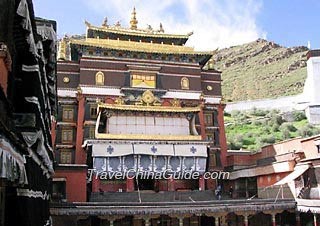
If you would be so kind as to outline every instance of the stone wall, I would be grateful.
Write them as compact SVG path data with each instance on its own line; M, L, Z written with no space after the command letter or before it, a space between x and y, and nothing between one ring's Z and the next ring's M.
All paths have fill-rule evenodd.
M297 95L295 96L290 96L271 99L252 100L229 103L227 103L225 110L226 112L230 112L233 110L240 110L240 111L253 109L254 108L262 109L266 109L270 110L275 109L285 112L295 110L303 110L305 107L304 103L301 102L301 95Z

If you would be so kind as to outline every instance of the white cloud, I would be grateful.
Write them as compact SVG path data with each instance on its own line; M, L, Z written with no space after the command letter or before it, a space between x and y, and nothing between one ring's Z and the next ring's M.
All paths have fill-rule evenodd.
M119 19L123 25L128 26L132 9L134 5L137 11L138 27L145 28L149 23L154 29L158 29L160 21L162 23L166 32L171 33L187 33L193 30L194 34L190 38L186 45L193 46L199 50L212 50L216 48L221 48L244 43L252 41L258 38L265 38L266 33L257 26L256 22L256 18L262 6L262 0L258 1L254 0L230 0L226 1L214 0L163 0L159 1L151 0L135 0L131 1L125 0L117 0L113 1L107 0L85 0L86 5L99 14L107 15L110 23L114 23Z

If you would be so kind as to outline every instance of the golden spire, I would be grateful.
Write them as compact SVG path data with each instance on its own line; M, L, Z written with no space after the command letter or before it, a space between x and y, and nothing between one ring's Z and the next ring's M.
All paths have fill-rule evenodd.
M160 23L160 27L159 32L160 32L164 33L164 29L162 23Z
M211 57L208 62L208 70L213 70L214 68L214 62L215 64L213 57Z
M108 27L108 20L106 16L103 21L102 26L107 27Z
M60 40L59 43L58 53L57 56L58 60L66 60L67 56L66 57L67 53L66 54L67 50L67 38L66 36Z
M137 22L136 15L136 11L134 6L133 11L131 15L131 19L130 22L131 27L130 28L134 30L138 29L137 28L138 20Z

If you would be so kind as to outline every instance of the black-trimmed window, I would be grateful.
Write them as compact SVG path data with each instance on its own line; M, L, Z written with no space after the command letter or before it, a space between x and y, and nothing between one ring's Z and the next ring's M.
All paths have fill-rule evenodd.
M72 164L72 150L70 149L61 149L60 152L59 163L62 164Z
M74 121L74 109L70 107L63 107L63 111L62 118L63 121L69 121L67 122Z
M61 139L62 143L72 143L73 141L73 130L71 129L62 129L61 135Z
M60 202L66 200L66 181L53 181L52 186L52 201L56 202Z
M97 117L97 105L95 104L91 104L90 107L90 118L92 119L96 119Z
M205 113L204 116L205 125L212 126L213 124L213 118L211 113Z
M211 152L210 150L209 155L209 164L210 168L218 167L217 166L217 157L216 152Z
M89 129L89 137L90 139L94 139L95 137L95 127L94 126L90 126Z
M214 135L211 133L207 133L206 136L206 140L209 141L213 141L214 139Z

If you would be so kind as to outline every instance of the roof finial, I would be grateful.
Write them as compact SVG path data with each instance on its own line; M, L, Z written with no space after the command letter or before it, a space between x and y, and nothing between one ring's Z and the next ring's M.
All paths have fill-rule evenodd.
M163 33L164 33L164 29L162 23L160 23L160 27L159 31Z
M138 20L137 22L136 15L136 11L134 6L133 11L131 15L131 19L130 22L131 27L130 28L134 30L138 29L137 28Z
M103 21L102 26L103 26L107 27L108 25L108 20L106 16Z

